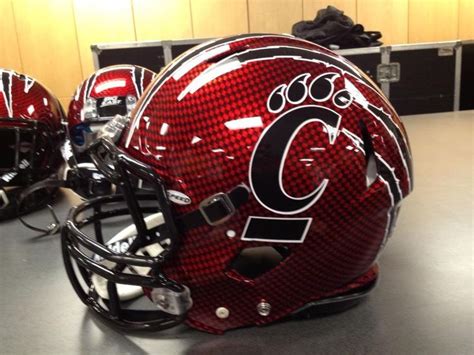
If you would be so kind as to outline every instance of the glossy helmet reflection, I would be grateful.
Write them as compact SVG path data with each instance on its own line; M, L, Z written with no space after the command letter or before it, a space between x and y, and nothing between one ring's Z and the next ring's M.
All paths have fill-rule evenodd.
M160 329L172 326L184 320L194 328L215 333L238 327L265 324L289 317L352 306L373 288L378 274L376 259L394 228L401 201L412 189L410 148L403 125L393 108L374 83L346 59L320 46L286 35L251 34L212 41L190 50L171 63L150 85L133 114L127 130L108 129L91 149L91 157L108 180L122 187L124 195L95 198L72 209L62 236L63 255L69 278L82 301L101 316L122 327L134 329ZM131 224L115 233L103 227L104 219L128 216ZM142 179L155 188L152 195L135 195L130 183L131 178ZM143 288L145 304L134 302ZM126 201L126 208L114 208L119 200Z
M0 68L0 148L2 152L0 156L0 221L33 211L47 205L55 193L56 189L50 188L30 194L24 201L19 211L18 200L25 188L38 181L56 175L62 160L60 150L64 137L61 121L64 117L63 111L57 98L34 78L11 70Z
M92 144L96 138L97 133L103 125L110 121L116 115L129 116L145 89L153 79L155 73L143 67L132 65L115 65L100 69L92 74L78 86L70 102L67 117L67 141L65 147L65 156L68 166L64 173L64 180L75 180L79 182L75 184L74 190L83 197L87 197L106 194L111 192L111 186L96 169L86 152L88 146Z

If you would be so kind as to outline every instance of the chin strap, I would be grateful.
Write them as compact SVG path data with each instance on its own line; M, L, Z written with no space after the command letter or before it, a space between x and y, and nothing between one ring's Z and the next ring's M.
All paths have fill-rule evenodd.
M216 226L225 222L233 216L241 205L245 203L248 200L250 191L246 185L242 184L236 187L227 193L218 193L203 200L200 204L198 209L183 215L176 217L176 225L181 232L204 225Z
M225 222L234 215L238 208L248 200L249 194L249 188L242 183L227 193L218 193L207 198L201 202L198 209L183 215L177 217L176 222L178 229L182 232L204 225L216 226ZM76 185L74 180L45 179L25 189L19 194L17 206L11 211L14 213L21 210L24 201L28 199L30 195L42 192L47 192L47 189L63 187L73 189ZM32 230L46 234L56 234L60 229L60 222L52 207L46 201L43 206L46 204L52 216L53 220L46 228L37 227L32 225L19 216L20 220L24 226ZM22 214L29 213L25 211L22 213Z
M49 203L53 200L53 196L49 197L48 201L44 203L41 207L46 205L53 219L51 223L44 228L34 226L27 222L22 216L30 211L23 211L23 205L34 196L45 194L49 196L52 190L56 191L60 187L73 188L74 183L69 181L59 180L54 178L50 178L38 182L21 191L18 195L16 209L19 219L24 226L32 230L45 234L45 235L57 233L60 229L61 225L59 220L52 207Z
M83 186L81 184L81 178L78 172L76 172L65 179L49 178L38 182L21 191L19 194L16 210L21 211L25 200L26 202L32 195L39 194L49 194L51 189L56 189L61 187L68 188L80 194L80 191L84 192ZM53 220L46 228L37 227L32 225L19 216L20 220L24 226L32 230L46 234L54 234L58 232L61 226L59 220L52 207L45 202L41 207L46 204L49 210ZM100 195L104 192L100 190L94 191L91 190L90 194L96 193ZM20 214L25 214L26 212Z
M179 216L175 217L174 221L179 232L183 233L191 229L205 225L214 226L220 225L230 219L244 203L248 200L250 192L249 188L245 184L241 184L226 193L221 192L213 195L205 199L199 204L199 208L195 210ZM167 233L167 229L166 224L156 226L156 231L164 235Z
M54 196L56 191L47 190L37 191L33 191L27 196L22 197L25 190L21 187L13 187L7 190L0 186L0 221L16 218L42 208L50 203Z

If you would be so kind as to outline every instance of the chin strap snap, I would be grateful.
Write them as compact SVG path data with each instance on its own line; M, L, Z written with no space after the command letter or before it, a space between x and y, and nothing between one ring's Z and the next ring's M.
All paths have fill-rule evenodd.
M174 291L167 288L154 288L150 290L146 288L145 292L152 301L156 306L158 310L177 316L186 314L187 311L191 308L193 304L190 291L188 287L182 284L183 288L183 292L178 292Z

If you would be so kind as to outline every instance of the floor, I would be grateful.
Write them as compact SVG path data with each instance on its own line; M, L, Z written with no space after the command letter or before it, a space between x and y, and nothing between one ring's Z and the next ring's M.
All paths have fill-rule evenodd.
M92 315L76 296L65 274L60 255L59 237L35 238L34 232L28 231L17 221L5 222L0 227L0 354L20 353L57 354L81 353L186 354L370 354L474 354L473 335L474 300L473 295L473 174L474 170L473 137L474 111L403 117L413 149L415 176L415 190L404 203L395 233L379 260L382 276L378 286L365 302L344 313L310 320L286 322L264 327L256 327L230 331L222 336L211 335L182 326L161 333L127 334L112 329ZM69 192L55 206L61 217L65 216L70 205L79 201ZM47 212L42 210L31 217L37 221L46 220Z

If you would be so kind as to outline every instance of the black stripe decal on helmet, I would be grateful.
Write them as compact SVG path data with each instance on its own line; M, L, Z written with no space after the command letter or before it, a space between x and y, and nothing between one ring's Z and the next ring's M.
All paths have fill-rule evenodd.
M399 127L395 124L391 118L391 116L386 113L382 110L369 103L367 109L375 116L380 119L393 134L396 138L398 142L403 142L403 144L397 143L400 147L403 157L402 157L406 163L409 177L411 183L413 180L413 175L410 154L408 150L407 142L405 141L404 136L401 131Z
M11 92L12 80L13 72L9 71L2 71L1 75L2 87L2 91L5 101L9 115L11 118L13 116L12 107L12 101Z
M330 64L338 68L339 69L351 74L372 87L372 85L359 71L354 69L351 65L332 56L325 53L314 51L315 50L286 46L277 46L271 47L253 49L240 53L235 57L243 64L257 60L287 57L299 57L304 60L318 61Z
M133 68L132 66L132 78L134 82L136 90L136 96L138 99L141 95L143 91L141 80L143 69L144 68L139 68L134 66Z
M96 73L95 73L87 79L85 84L84 91L83 99L84 103L86 102L87 98L89 98L92 90L93 84L95 81Z

